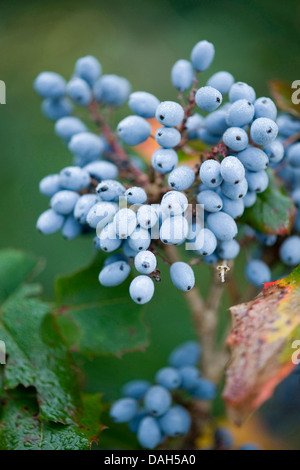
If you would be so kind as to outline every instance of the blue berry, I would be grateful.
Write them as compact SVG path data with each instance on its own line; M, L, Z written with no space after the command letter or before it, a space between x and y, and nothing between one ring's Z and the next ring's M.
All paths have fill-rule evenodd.
M203 142L209 145L217 145L221 139L222 136L220 135L211 134L206 128L200 128L198 132L198 139Z
M41 72L36 78L34 82L34 88L37 93L44 98L50 98L57 99L63 97L65 92L66 82L64 78L60 75L54 72Z
M216 386L210 381L206 379L200 378L199 378L197 382L197 384L195 388L191 390L191 395L196 398L202 400L212 400L215 398L216 394Z
M207 80L207 85L216 88L222 95L228 93L231 87L234 82L234 77L229 72L225 71L221 71L212 75L208 81Z
M243 150L247 147L248 143L248 136L246 132L242 128L238 127L230 127L224 132L223 137L223 141L226 146L230 149L234 151L239 152Z
M65 167L60 173L59 176L59 183L62 189L68 189L74 191L79 191L87 187L90 183L90 176L87 171L79 167L75 166Z
M145 250L140 252L135 256L134 263L135 267L138 272L142 274L149 274L153 272L156 268L157 264L157 261L155 255L150 251Z
M223 207L222 211L228 214L234 219L241 217L244 211L244 203L245 199L249 193L248 191L247 193L243 198L237 199L231 199L222 194L222 199ZM256 197L256 193L254 193L255 195L255 199Z
M222 160L220 168L221 175L225 183L233 185L237 185L238 183L242 182L245 176L245 170L244 166L239 159L233 156L228 156Z
M42 233L46 235L54 234L55 233L61 229L66 218L62 215L57 213L52 209L48 209L40 215L37 221L36 228Z
M39 185L39 189L40 193L50 198L51 197L57 192L61 189L59 182L59 175L57 174L52 174L54 175L49 175L45 177L40 181Z
M177 437L182 436L188 433L190 429L191 425L191 417L188 411L183 407L178 405L170 408L165 414L165 415L160 418L159 422L162 429L165 435L172 437Z
M242 82L235 82L231 87L229 91L229 99L232 103L238 100L244 99L251 102L252 103L255 101L256 97L255 90L250 86L246 83Z
M180 368L179 371L181 379L181 388L188 390L193 389L197 384L197 382L200 376L199 370L195 366L189 365Z
M86 81L80 78L76 77L73 77L68 83L66 87L66 92L69 97L77 104L80 106L87 106L92 100L92 92L89 86Z
M107 179L112 180L118 177L118 167L114 164L110 162L106 161L93 161L85 166L84 169L88 172L91 177L92 178L98 180L98 181L107 180Z
M203 256L209 256L214 253L215 250L217 246L217 240L214 234L210 229L206 228L205 228L200 231L200 232L196 240L196 247L197 253L201 254Z
M146 229L148 229L154 226L157 222L158 218L157 213L154 207L149 205L143 205L138 209L137 214L137 218L138 224L142 227Z
M229 126L234 127L242 127L250 123L253 119L255 110L253 104L249 101L245 99L241 99L234 102L230 107L227 114L227 122Z
M170 173L170 174L168 178L168 183L171 188L178 191L183 191L189 188L193 184L195 179L195 175L194 171L190 167L184 166L180 166L176 168Z
M77 201L74 208L74 216L76 220L78 220L81 224L85 224L89 211L99 200L98 196L94 194L85 194L81 196L80 197Z
M128 423L128 427L131 432L135 434L137 433L140 425L142 421L148 414L146 410L140 409L137 413Z
M138 91L140 92L135 92L130 95L129 98L128 104L131 110L136 114L144 118L151 118L155 117L155 113L158 106L160 102L154 95L143 91Z
M287 159L289 164L294 168L299 168L300 166L300 142L293 144L287 149Z
M75 66L75 75L86 81L91 87L102 73L102 69L101 65L98 60L94 57L90 55L82 57L77 60Z
M176 152L172 149L163 149L163 148L155 151L152 156L151 163L154 169L160 173L162 174L166 174L170 172L175 168L178 163L178 156Z
M221 105L222 101L222 94L216 89L212 87L208 86L205 86L200 88L197 92L195 96L195 100L198 107L203 110L209 112L211 112L215 110Z
M239 244L235 239L227 241L223 241L220 245L218 249L218 253L221 259L229 260L233 259L237 257L240 251L240 246Z
M257 287L262 287L263 284L271 281L271 273L270 269L265 262L264 262L260 260L251 260L251 261L247 263L245 270L246 276L249 282L256 286Z
M163 415L170 407L172 402L172 398L170 393L165 387L158 385L154 385L148 389L145 395L144 400L144 405L146 410L152 415L157 417Z
M200 192L197 196L197 200L198 204L203 204L204 206L204 210L208 212L216 212L220 210L222 210L223 204L221 197L215 192L210 190L205 190Z
M131 381L126 383L122 388L122 395L126 397L135 398L133 399L139 400L144 397L145 394L150 387L151 386L150 382L149 382L145 380L133 380Z
M200 347L198 343L194 341L188 341L183 343L175 348L172 352L169 357L168 363L173 367L179 368L187 366L196 366L199 362L201 351Z
M202 40L195 45L192 50L191 55L191 61L195 69L200 72L206 70L211 64L214 58L215 52L214 45L206 40Z
M119 137L128 145L134 146L139 144L143 142L148 139L151 133L151 127L149 123L143 118L138 116L128 116L121 121L118 125L117 130Z
M123 196L125 192L125 188L122 184L117 181L113 179L106 179L102 181L101 181L97 187L96 188L96 193L98 193L102 200L107 201L118 201L119 197Z
M209 229L214 233L218 240L223 241L227 241L232 239L236 236L238 231L236 223L232 217L224 212L220 211L215 213L209 214L207 218L207 224Z
M154 292L154 284L151 278L145 275L140 275L133 279L130 285L129 290L130 296L135 303L140 304L144 304L150 301L153 296Z
M192 140L198 138L198 132L202 125L203 127L204 125L204 118L199 114L198 113L194 113L193 115L187 118L185 125L185 129L186 129L188 134L188 138Z
M54 194L51 199L50 204L51 208L56 212L63 215L67 215L71 213L73 210L76 203L79 198L80 197L78 193L73 191L67 190L63 190Z
M136 213L131 209L127 208L123 208L118 211L114 217L114 223L116 228L116 232L118 236L122 239L126 239L127 238L133 233L136 228L137 222L136 217Z
M245 177L241 181L235 184L231 184L224 181L221 186L222 192L227 198L234 200L241 199L247 194L248 188L248 183Z
M74 135L82 132L86 132L88 130L87 129L84 123L79 119L75 117L71 116L67 116L60 119L56 121L55 126L55 133L60 137L68 142Z
M247 171L246 173L246 177L248 184L249 190L257 193L261 193L265 191L267 189L269 182L268 174L264 171L254 172Z
M270 163L278 163L283 160L284 154L284 147L282 143L279 139L275 139L275 140L266 146L265 146L263 150L267 155L269 159Z
M219 162L215 160L207 160L200 165L200 170L199 172L200 178L203 183L210 188L213 188L218 186L222 183L223 179L221 175L221 166Z
M170 127L161 127L156 131L155 136L156 141L161 147L166 148L172 148L178 145L181 139L181 135L180 133L177 129Z
M250 131L250 135L253 142L259 145L265 146L272 142L277 137L278 131L278 127L276 123L272 120L267 118L259 118L254 120L251 126Z
M183 107L179 104L173 101L164 101L159 104L156 110L156 114L155 114L157 121L167 127L174 127L179 125L182 121L184 117L184 111Z
M282 244L280 248L280 258L284 264L288 265L289 266L295 266L299 264L300 262L300 237L295 235L286 239Z
M155 381L160 385L165 388L169 390L173 390L178 388L180 386L181 382L181 378L179 373L177 369L170 367L164 367L158 371L155 377Z
M186 239L188 232L188 223L186 219L180 215L177 215L173 217L167 217L163 222L160 229L159 236L160 240L165 244L180 244Z
M145 203L147 199L147 195L144 189L140 187L135 186L126 190L125 195L129 204L141 204Z
M69 150L74 154L82 158L82 161L86 164L99 158L105 149L105 142L103 138L96 135L90 132L82 132L74 135L71 139L68 145Z
M161 207L162 211L169 215L168 216L168 217L173 216L180 215L184 213L188 207L188 200L186 196L182 193L177 191L167 191L169 192L165 193L161 201Z
M171 79L173 86L177 89L182 92L188 90L192 86L194 75L193 67L190 61L184 60L178 60L173 66L171 72Z
M72 214L68 215L70 216L67 216L62 228L62 235L65 239L70 240L74 239L82 233L82 227L80 223L76 220Z
M128 238L128 243L131 249L135 251L141 251L146 250L150 247L151 239L149 231L139 226L135 228L135 229L130 236L129 240Z
M277 235L270 235L262 233L257 232L256 235L257 238L259 242L266 246L272 246L276 243L277 239Z
M126 280L129 275L130 271L130 266L126 262L122 261L117 261L106 266L100 271L99 276L99 280L100 284L106 287L117 286L121 284Z
M277 115L277 109L275 104L270 98L262 97L257 99L254 103L255 111L255 118L261 118L263 117L271 119L275 122Z
M205 126L207 131L211 134L218 136L222 135L228 127L226 119L227 114L225 110L221 109L220 109L209 114L205 119Z
M105 225L109 223L113 220L114 216L119 209L117 203L101 201L93 205L89 210L86 217L86 221L89 226L96 229L97 227L97 231L102 229Z
M138 432L137 434L138 440L141 446L147 449L153 449L158 446L161 441L162 437L161 431L158 423L156 419L147 415L141 422L138 428Z
M267 154L263 151L257 147L249 146L244 150L238 153L238 158L243 165L246 169L255 172L264 170L268 167L269 161Z
M98 236L99 238L99 249L105 252L109 253L116 250L121 246L122 242L122 240L118 237L116 233L115 225L112 221L111 223L109 223L103 228Z
M117 423L122 423L130 421L137 413L138 411L138 405L136 400L132 398L124 398L117 400L112 406L110 410L110 416L113 421Z
M190 291L194 287L195 283L195 278L194 273L191 267L187 263L183 262L176 262L171 265L170 270L170 276L173 284L180 290L186 292Z
M44 115L49 119L55 121L63 117L69 116L71 113L73 108L71 103L67 98L63 98L55 99L49 98L47 99L46 99L42 102L41 109Z
M93 91L96 101L105 103L105 104L113 106L120 106L124 104L127 100L131 90L131 86L129 82L125 78L114 75L104 75L94 83Z

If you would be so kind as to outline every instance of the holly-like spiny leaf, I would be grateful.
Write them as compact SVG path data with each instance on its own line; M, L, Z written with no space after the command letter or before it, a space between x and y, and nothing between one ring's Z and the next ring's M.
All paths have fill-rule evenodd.
M57 318L60 329L66 341L71 348L87 356L108 355L120 355L126 352L144 348L148 345L147 330L142 319L142 308L134 303L129 296L129 280L118 287L111 288L100 286L98 276L104 261L103 257L99 254L90 266L70 276L59 278L56 284L57 312Z
M21 285L22 281L35 266L33 259L18 252L2 250L0 254L0 267L8 266L7 270L0 269L0 298L6 299L0 308L0 339L5 343L7 356L6 365L1 367L4 371L4 387L11 390L19 385L26 387L35 387L40 410L40 418L63 423L71 423L79 419L82 406L73 362L67 347L58 331L55 317L51 313L49 305L33 297L41 291L38 285ZM12 276L13 280L4 279L8 276ZM5 292L1 289L4 282Z
M100 398L98 394L83 395L83 416L78 424L65 425L58 423L42 421L38 415L39 408L34 395L21 389L16 389L2 398L0 406L1 423L0 424L0 450L89 450L94 442L98 442L98 437L101 431L100 416L102 409Z
M296 212L294 204L292 200L285 192L281 184L272 171L268 171L269 181L269 186L264 192L257 195L256 203L250 208L246 209L241 219L241 221L249 225L254 229L267 234L285 235L290 233L293 226L294 217Z
M227 341L232 351L232 356L226 372L226 383L223 396L226 401L229 414L236 424L240 424L257 408L272 395L274 389L296 366L292 360L293 351L293 342L300 339L300 264L288 277L275 282L265 284L262 292L252 301L232 307L231 311L233 324L231 333Z

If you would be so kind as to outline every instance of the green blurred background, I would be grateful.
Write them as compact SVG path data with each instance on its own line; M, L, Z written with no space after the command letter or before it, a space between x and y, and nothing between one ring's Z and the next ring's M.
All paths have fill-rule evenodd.
M200 1L194 0L154 1L141 0L78 1L50 1L12 0L1 2L0 29L1 54L0 61L0 79L5 81L7 88L7 104L0 106L1 156L0 181L1 188L0 209L1 218L0 247L10 246L31 251L45 259L46 267L39 277L49 298L53 292L53 280L59 274L68 273L88 263L92 256L91 242L83 239L67 242L59 235L44 238L35 229L36 218L47 206L47 200L37 192L39 180L47 174L56 172L71 163L71 156L53 132L53 123L45 119L40 113L40 100L33 92L32 83L36 75L43 70L57 71L67 78L71 76L76 58L88 54L94 55L101 61L104 73L114 73L126 76L132 84L133 90L144 90L155 93L160 99L175 99L176 94L170 83L170 68L178 58L188 58L193 44L202 39L208 39L216 45L215 62L199 81L204 83L211 74L219 70L228 70L239 80L246 81L256 88L258 96L268 94L267 82L273 78L282 78L291 81L299 78L299 52L300 48L299 23L300 2L296 0L287 0L283 3L270 0L228 0ZM191 337L192 331L185 305L178 294L171 297L159 295L148 310L147 322L152 329L152 345L146 353L131 354L121 360L109 359L93 361L83 364L88 373L87 387L92 390L104 390L115 395L119 384L136 376L151 377L158 366L164 364L167 353L177 342ZM199 282L205 290L208 280L199 271Z

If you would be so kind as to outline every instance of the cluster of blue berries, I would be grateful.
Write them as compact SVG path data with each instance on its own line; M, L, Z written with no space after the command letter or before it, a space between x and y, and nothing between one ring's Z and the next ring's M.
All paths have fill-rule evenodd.
M213 400L216 394L216 386L208 380L201 377L197 366L200 356L200 348L197 343L190 341L180 345L173 350L169 357L168 366L159 370L155 377L155 386L144 380L134 380L125 384L122 389L123 398L116 401L110 409L110 418L117 423L127 423L130 431L137 434L138 441L143 448L152 449L163 443L165 439L183 436L189 432L191 425L191 415L187 408L181 404L176 404L179 393L183 398L182 402L189 403L192 399L207 400Z
M172 83L181 95L190 89L188 104L182 105L173 101L161 101L152 94L140 91L131 93L131 86L125 78L114 75L103 75L101 64L92 56L81 57L76 63L73 76L68 82L55 72L41 72L34 82L35 91L44 98L42 109L45 115L55 121L55 132L61 138L73 155L73 165L62 169L59 173L47 176L40 183L40 192L50 198L50 208L39 217L37 227L43 234L51 234L60 230L65 238L70 239L96 231L94 242L96 249L110 254L99 275L99 282L105 286L118 286L128 277L133 264L139 275L132 280L129 290L131 298L140 305L148 302L154 294L154 280L160 281L156 254L167 245L180 245L186 242L194 254L210 264L233 259L239 254L240 246L236 238L238 231L236 220L242 215L245 209L255 204L258 193L265 191L268 185L268 175L265 171L269 163L278 164L283 159L284 151L281 141L277 139L278 127L276 123L277 110L272 100L264 97L257 99L253 88L244 82L235 82L231 74L224 71L214 74L205 85L197 89L197 74L209 67L214 57L214 46L207 41L199 41L192 50L190 60L178 60L171 70ZM152 172L160 178L154 195L150 172L142 173L140 160L130 157L124 161L123 149L117 137L127 146L137 146L152 136L160 147L151 155ZM209 145L221 145L222 153L212 152L195 168L178 164L178 149L184 150L195 138ZM175 262L170 267L170 277L176 287L186 292L194 288L195 278L193 270L187 262ZM102 106L121 106L127 102L132 113L117 124L117 136L111 131L107 133L108 125L101 114ZM74 105L88 107L102 134L95 134L78 118L72 115ZM153 136L150 120L154 118L161 124ZM205 210L198 214L194 209L196 201ZM205 117L193 111L195 106L207 113ZM229 101L224 104L223 99L227 93ZM143 173L143 178L134 177Z

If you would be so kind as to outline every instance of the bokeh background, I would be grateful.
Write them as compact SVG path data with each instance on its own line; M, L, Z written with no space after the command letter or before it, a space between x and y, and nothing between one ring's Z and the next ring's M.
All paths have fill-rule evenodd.
M274 77L292 81L299 78L300 22L300 3L296 0L277 2L270 0L205 0L137 0L81 1L77 0L51 1L12 0L1 2L0 25L0 79L5 81L7 88L7 104L0 106L1 149L0 158L1 216L0 247L10 246L31 251L46 261L45 270L38 276L44 287L45 296L49 298L53 295L53 281L58 274L68 273L88 263L92 256L91 243L86 240L66 241L59 235L45 238L35 231L36 218L47 207L47 201L38 193L38 183L43 176L57 171L71 162L70 154L53 132L53 124L40 114L40 99L33 93L32 82L41 70L55 70L67 78L71 76L76 58L88 54L95 55L102 63L104 73L114 73L126 76L132 84L133 90L144 90L154 93L161 99L176 99L176 94L170 83L170 69L175 60L189 57L192 46L201 39L208 39L215 44L216 54L213 66L199 78L204 83L211 74L219 70L228 70L239 80L245 81L255 87L258 96L268 94L268 81ZM145 317L151 331L149 335L152 344L146 352L130 354L121 359L104 358L83 363L86 373L86 387L92 390L103 390L109 398L117 396L119 385L127 379L153 376L156 369L164 364L168 353L179 341L191 338L193 334L184 302L178 294L166 296L167 280ZM300 413L300 380L297 374L288 379L288 385L280 388L272 401L264 407L264 424L272 433L265 446L282 447L300 447L298 424ZM208 281L200 269L197 278L204 290ZM222 316L228 316L226 309L229 303L224 299ZM256 421L249 424L257 435ZM121 434L120 439L120 447L124 440Z

